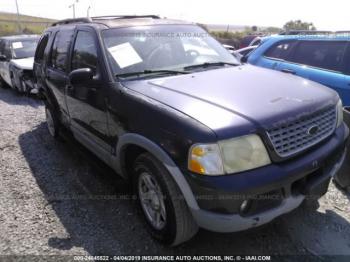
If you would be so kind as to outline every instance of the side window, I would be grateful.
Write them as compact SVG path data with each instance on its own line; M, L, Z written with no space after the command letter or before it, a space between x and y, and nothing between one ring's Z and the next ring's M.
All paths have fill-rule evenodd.
M54 68L65 72L67 68L67 63L68 51L73 33L74 32L70 30L68 31L60 31L56 34L51 54L51 66Z
M3 53L8 59L12 59L12 50L11 43L9 41L5 41L4 45L4 49Z
M0 54L3 55L4 54L5 42L4 40L0 40Z
M342 71L343 58L345 54L347 43L340 41L301 41L297 48L294 55L291 59L291 61L296 63L325 69L335 71Z
M271 58L282 59L280 60L285 60L291 52L295 46L297 42L295 41L284 41L276 44L266 51L264 55L267 57Z
M44 57L44 53L47 45L48 43L49 38L49 34L44 34L40 40L35 53L35 62L40 62L42 61Z
M345 66L344 71L345 74L350 75L350 42L348 42L348 45L346 53L344 57Z
M72 70L78 69L81 68L90 68L94 73L95 75L97 68L97 50L94 37L91 33L84 31L79 31L77 35L74 47L72 59Z

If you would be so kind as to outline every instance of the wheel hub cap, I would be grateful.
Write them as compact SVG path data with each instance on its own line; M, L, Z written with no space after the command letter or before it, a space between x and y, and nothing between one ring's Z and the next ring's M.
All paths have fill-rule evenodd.
M147 219L155 229L161 230L165 226L166 222L166 214L164 198L159 185L155 179L148 173L144 172L139 176L138 187L138 191L142 208L145 214Z

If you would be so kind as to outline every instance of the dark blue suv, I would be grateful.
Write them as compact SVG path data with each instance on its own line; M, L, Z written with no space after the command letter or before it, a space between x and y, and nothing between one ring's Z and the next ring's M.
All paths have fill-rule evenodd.
M284 72L297 75L317 82L327 86L337 91L341 98L345 106L350 106L350 33L338 33L340 34L318 35L282 35L271 37L264 39L263 44L252 53L251 53L247 61L251 64Z
M180 21L164 19L154 16L112 16L59 21L44 32L36 50L34 69L37 83L46 99L46 114L49 133L55 138L65 129L71 130L75 138L131 183L139 200L139 206L150 233L157 239L167 244L176 245L191 238L199 227L218 232L234 232L262 225L281 215L298 207L308 195L317 198L326 193L330 181L344 161L345 145L349 131L343 120L341 101L336 92L319 84L290 75L249 65L242 65L220 44L197 25Z

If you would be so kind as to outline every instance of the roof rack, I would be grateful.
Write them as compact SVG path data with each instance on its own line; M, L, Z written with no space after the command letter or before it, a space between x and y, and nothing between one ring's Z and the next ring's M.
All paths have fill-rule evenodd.
M305 34L303 35L308 35L331 34L334 32L330 31L324 31L308 30L288 30L280 33L280 35L300 35Z
M143 18L147 18L160 19L160 17L156 15L108 15L110 16L105 16L87 17L80 18L66 19L58 21L52 24L52 26L69 24L84 23L91 23L95 20L105 20L122 19L126 19Z
M335 34L350 34L350 31L345 31L347 30L343 31L336 31Z
M142 18L147 18L160 19L160 17L156 15L109 15L105 16L99 16L91 17L92 20L97 20L120 19L125 19Z
M63 20L58 21L52 24L52 26L68 24L77 23L90 23L92 22L91 18L84 17L84 18L65 19Z

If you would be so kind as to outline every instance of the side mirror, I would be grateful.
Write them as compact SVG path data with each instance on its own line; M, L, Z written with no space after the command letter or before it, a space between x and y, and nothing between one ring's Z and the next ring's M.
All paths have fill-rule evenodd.
M69 75L69 78L70 82L72 85L83 84L93 79L93 73L91 69L89 68L80 68L82 69L77 69L72 71Z
M248 61L248 56L242 56L240 60L241 63L247 63Z
M6 62L8 60L6 56L4 55L0 55L0 62Z

